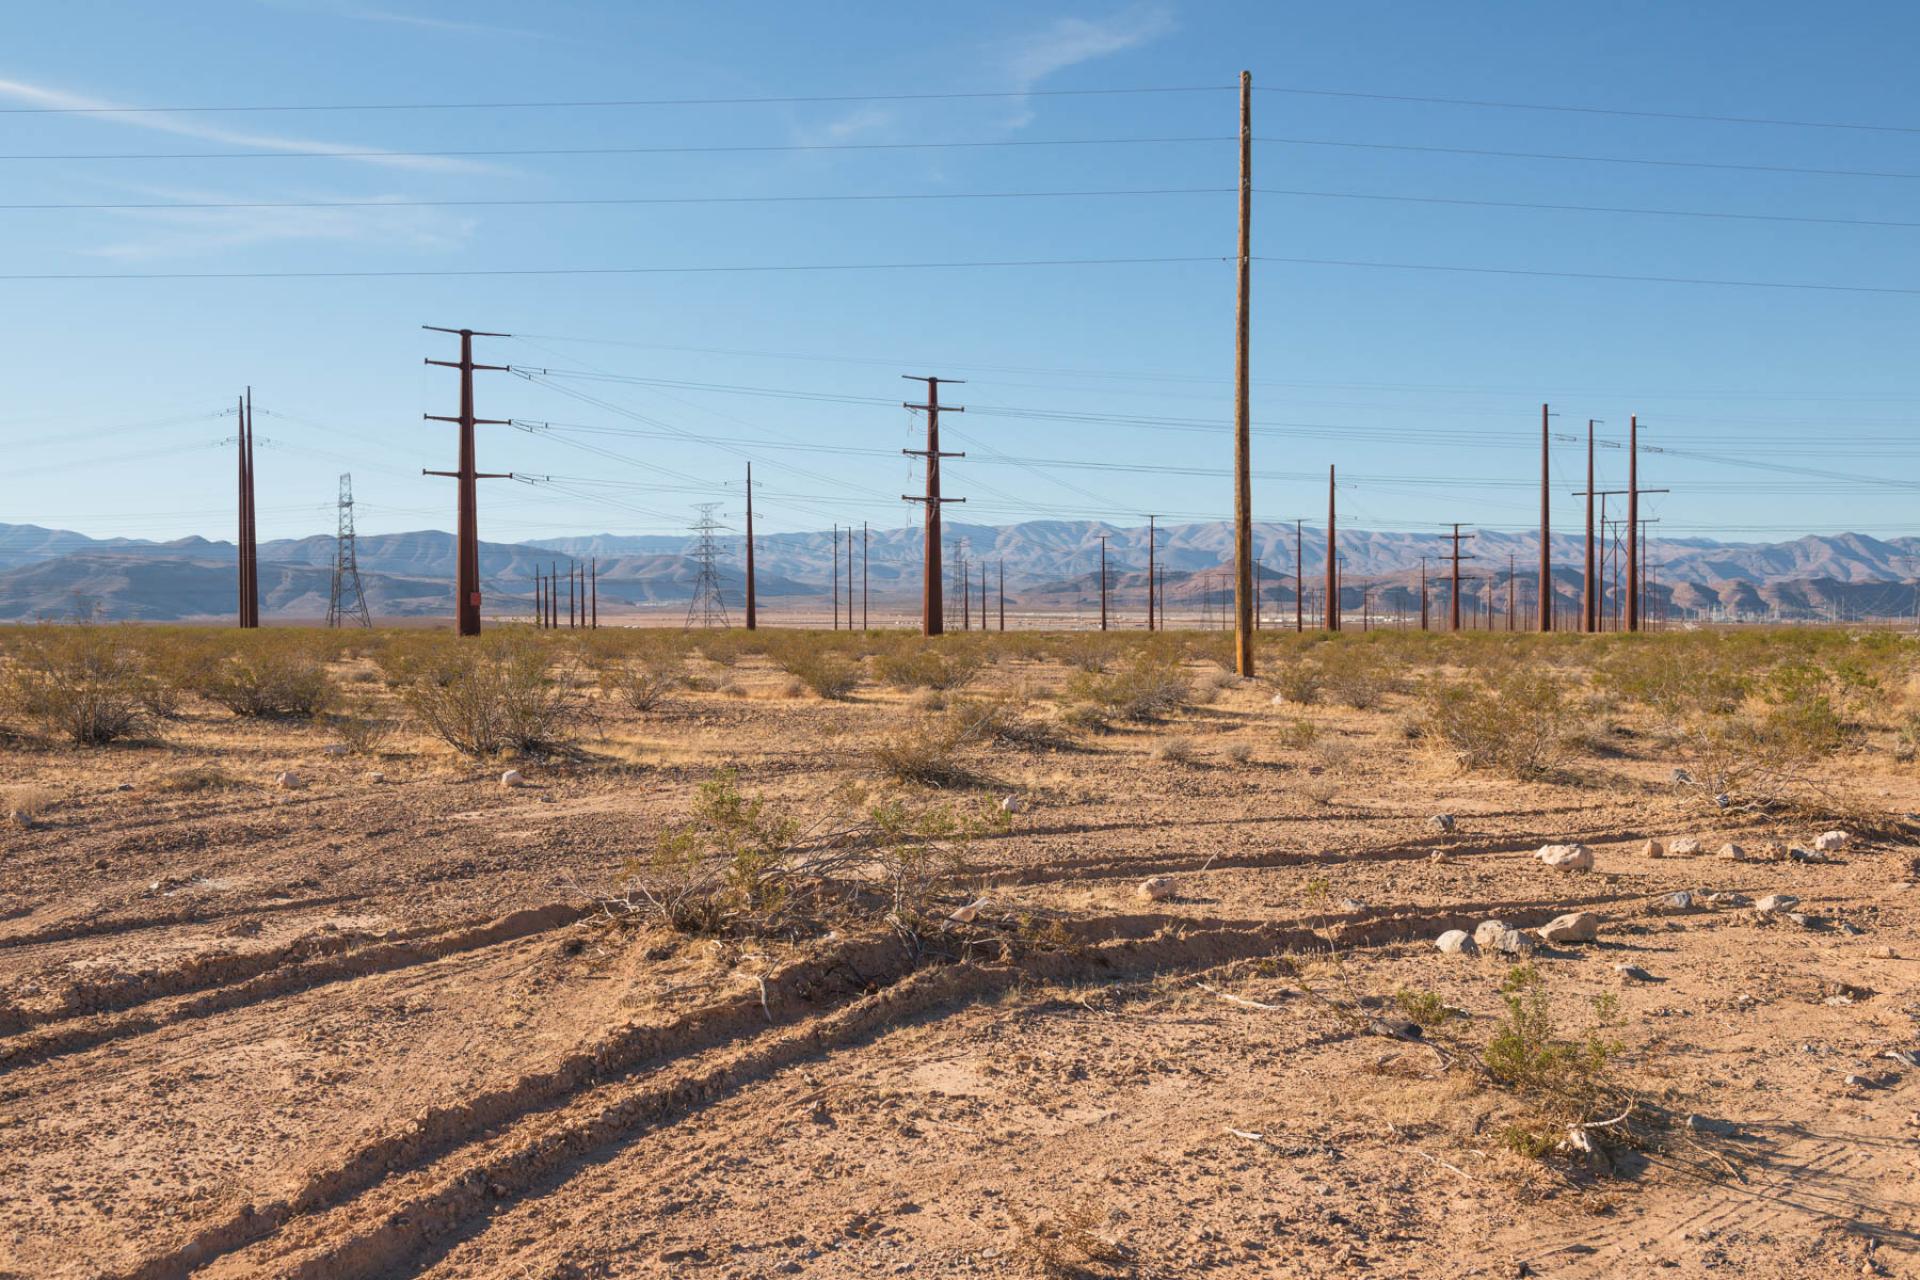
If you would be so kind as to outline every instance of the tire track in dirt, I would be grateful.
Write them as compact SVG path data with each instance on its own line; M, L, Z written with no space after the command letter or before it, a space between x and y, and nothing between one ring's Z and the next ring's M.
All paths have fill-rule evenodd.
M898 943L865 944L866 964L886 963L863 978L880 989L860 996L844 985L830 992L840 1003L817 1015L797 984L819 989L847 959L804 961L766 979L767 1004L751 991L662 1028L628 1028L562 1064L454 1108L428 1113L411 1132L380 1138L272 1206L250 1206L128 1273L125 1280L171 1280L203 1267L207 1277L278 1276L335 1280L403 1274L424 1250L447 1243L501 1200L525 1194L575 1161L655 1125L670 1123L702 1103L870 1034L893 1021L990 995L1026 980L1056 981L1211 968L1230 961L1326 944L1318 933L1291 924L1194 930L1169 920L1173 932L1031 955L1007 964L954 963L916 971ZM1367 942L1400 941L1432 926L1424 919L1382 923ZM765 1030L776 1010L800 1019ZM634 1072L651 1063L658 1068L637 1079Z
M188 925L214 923L259 914L269 914L366 902L365 894L351 893L320 897L258 903L211 914L191 905L174 912L123 916L97 915L63 920L26 933L0 936L0 951L9 953L38 946L114 934Z
M325 954L308 957L304 940L271 951L212 957L164 973L142 975L128 989L129 1003L144 1003L176 992L163 989L170 979L188 987L160 1010L97 1014L75 1025L54 1025L0 1044L0 1072L182 1022L339 982L358 979L437 961L455 955L565 927L587 916L591 908L575 904L554 904L514 912L479 925L453 926L426 936L414 935L359 945L323 946L328 940L315 940Z
M1899 1223L1901 1207L1865 1192L1866 1171L1895 1173L1895 1165L1867 1144L1798 1133L1788 1144L1748 1156L1740 1167L1743 1181L1726 1181L1719 1166L1658 1157L1653 1163L1700 1178L1700 1193L1633 1222L1596 1229L1577 1225L1565 1233L1532 1240L1527 1261L1541 1274L1569 1280L1616 1275L1624 1268L1645 1265L1654 1251L1683 1254L1688 1240L1709 1239L1734 1229L1747 1236L1818 1231L1823 1223L1838 1223L1887 1241L1909 1253L1920 1251L1920 1240Z

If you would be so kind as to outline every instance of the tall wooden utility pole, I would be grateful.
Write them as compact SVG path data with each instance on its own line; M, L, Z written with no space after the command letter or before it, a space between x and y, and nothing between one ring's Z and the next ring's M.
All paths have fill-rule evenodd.
M964 498L954 499L942 498L940 490L940 460L944 457L965 457L964 453L942 453L939 447L938 424L940 411L965 412L960 406L941 406L938 397L938 385L963 381L927 376L901 375L909 380L918 380L927 383L927 401L923 404L905 403L903 407L924 410L927 416L927 447L924 451L902 450L906 455L923 457L926 462L926 493L923 498L903 494L903 500L924 502L925 506L925 566L923 580L923 636L942 635L944 628L940 555L941 507L945 502L965 502Z
M1254 601L1250 461L1250 416L1249 383L1251 185L1252 177L1251 72L1243 70L1240 82L1240 151L1235 390L1235 670L1243 678L1254 676Z
M1157 516L1149 515L1149 544L1147 628L1150 632L1156 630L1156 576L1155 572L1157 532L1156 526Z
M422 415L428 420L458 423L459 429L459 462L457 471L422 471L426 474L457 479L457 507L456 627L458 635L469 636L481 634L481 599L477 527L477 480L483 478L512 478L511 473L479 473L476 466L475 429L476 425L510 425L507 420L481 420L474 416L473 375L475 371L510 371L507 366L476 365L472 358L472 340L475 336L506 337L511 335L423 325L426 330L457 334L460 339L460 358L457 362L428 359L424 363L460 370L460 410L458 416Z
M597 629L597 556L590 559L590 568L591 580L590 585L592 614L591 618L590 629Z
M1461 524L1456 522L1452 525L1451 576L1449 630L1457 633L1461 628L1461 588L1460 565L1462 557L1460 550ZM1476 557L1470 554L1464 558L1471 559ZM1475 535L1464 535L1470 539Z
M1304 563L1303 550L1303 520L1296 518L1296 633L1304 632L1304 600L1305 592L1303 572Z
M1542 403L1541 410L1540 548L1539 630L1544 633L1554 630L1554 614L1553 609L1555 594L1553 586L1550 529L1549 474L1549 404Z
M1594 419L1588 419L1586 509L1582 614L1582 631L1589 633L1598 631L1598 598L1596 580L1594 507L1595 487Z
M1106 629L1106 533L1100 533L1100 629ZM1913 600L1920 604L1920 593L1916 593Z
M751 464L749 460L746 465L745 561L745 628L750 631L757 629L757 602L753 521Z
M998 630L1002 632L1006 630L1004 561L1002 558L998 563Z
M831 534L833 621L833 629L837 631L840 626L839 601L839 557L840 549L839 530L837 524L832 527Z
M1340 593L1338 578L1335 491L1335 468L1330 464L1329 469L1328 502L1328 522L1326 564L1326 602L1323 609L1323 620L1326 631L1340 631L1341 614Z
M1507 630L1512 631L1516 629L1516 573L1515 556L1510 551L1510 562L1508 584Z
M237 559L237 626L243 630L259 627L256 529L251 390L249 386L238 402L237 415L238 494L236 543Z
M861 612L863 632L869 629L869 527L867 522L863 521L862 540L862 556L861 560L862 574Z
M1633 632L1640 630L1639 564L1638 559L1639 533L1637 467L1637 414L1630 417L1628 455L1627 566L1628 575L1626 601L1626 630Z
M1427 570L1428 556L1421 557L1420 602L1420 627L1423 632L1430 629L1429 598Z

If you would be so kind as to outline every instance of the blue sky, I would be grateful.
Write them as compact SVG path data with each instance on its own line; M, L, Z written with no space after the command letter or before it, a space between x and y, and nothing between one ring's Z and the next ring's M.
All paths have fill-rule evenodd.
M231 535L230 418L216 417L246 383L256 390L262 537L330 530L337 473L352 470L365 532L450 526L452 492L418 470L453 463L453 429L419 416L453 411L454 375L420 363L453 350L421 323L510 331L479 357L565 375L482 375L480 412L558 429L482 428L482 466L556 478L553 484L491 483L482 501L483 538L680 531L705 499L737 518L743 457L754 458L763 530L909 522L912 372L958 376L948 492L970 495L966 519L1212 517L1229 511L1235 75L1255 75L1256 255L1255 275L1256 505L1261 518L1318 517L1328 463L1341 466L1343 524L1384 528L1531 524L1539 403L1571 437L1595 416L1614 442L1642 414L1662 533L1760 540L1841 529L1914 534L1917 295L1405 269L1406 265L1915 289L1914 242L1920 221L1920 114L1908 65L1920 18L1911 6L1685 5L1136 3L934 6L201 0L185 7L79 0L12 12L0 66L5 204L177 207L0 209L5 341L0 347L0 520L133 536ZM1060 266L614 274L272 277L276 274L1184 259ZM99 109L825 97L843 101L505 109L113 113ZM1397 96L1891 126L1840 129L1388 100ZM1557 521L1571 529L1584 447L1555 443ZM1456 201L1664 210L1662 214L1498 207ZM1543 153L1637 161L1531 159L1460 152ZM1603 481L1624 477L1618 448L1602 451ZM668 148L627 154L523 154L611 148Z

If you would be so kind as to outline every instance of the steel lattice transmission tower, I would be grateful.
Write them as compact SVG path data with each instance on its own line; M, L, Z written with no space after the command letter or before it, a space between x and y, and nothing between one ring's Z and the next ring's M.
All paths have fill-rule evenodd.
M356 619L360 625L371 630L372 624L358 568L351 476L343 473L339 478L338 517L336 548L332 574L327 626L336 629Z
M697 625L706 628L731 625L723 598L719 570L719 546L715 536L726 528L713 517L719 503L696 504L700 515L693 528L695 539L692 554L697 566L697 576L684 627L691 629Z

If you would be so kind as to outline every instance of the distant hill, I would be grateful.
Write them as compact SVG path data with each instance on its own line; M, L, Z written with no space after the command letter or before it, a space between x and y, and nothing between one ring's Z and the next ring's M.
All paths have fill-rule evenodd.
M1795 617L1912 616L1920 570L1920 539L1841 534L1774 543L1723 543L1708 539L1656 539L1648 548L1656 598L1702 613ZM0 523L0 621L97 611L102 617L159 620L225 616L233 608L233 544L206 540L94 539L68 531ZM1106 537L1111 592L1117 600L1144 594L1148 530L1087 521L1031 521L1001 527L947 521L949 580L963 549L975 584L982 564L995 584L1003 566L1010 595L1032 606L1083 608L1097 604L1101 537ZM482 542L481 569L490 611L530 610L533 576L569 559L597 558L602 606L681 604L687 600L696 577L685 537L598 534L515 543ZM834 576L865 578L875 598L899 598L918 592L922 567L921 530L911 525L867 531L864 555L859 530L774 534L756 540L759 592L769 599L827 596ZM426 531L361 536L357 546L363 581L376 616L434 616L447 608L456 547L452 534ZM1358 608L1364 586L1383 609L1416 608L1421 558L1437 581L1447 541L1431 533L1343 529L1339 538L1349 608ZM324 616L335 540L318 535L260 545L263 612L286 619ZM1202 608L1209 595L1222 599L1233 540L1230 524L1211 522L1161 527L1155 553L1175 606ZM1534 534L1485 531L1475 539L1471 576L1503 579L1511 557L1526 593L1539 552ZM1263 600L1291 605L1294 526L1262 522L1255 525L1255 552L1263 566ZM1570 606L1579 596L1580 535L1554 536L1555 592ZM722 540L722 588L737 609L742 585L739 539ZM1325 532L1307 528L1302 551L1310 591L1324 581Z

